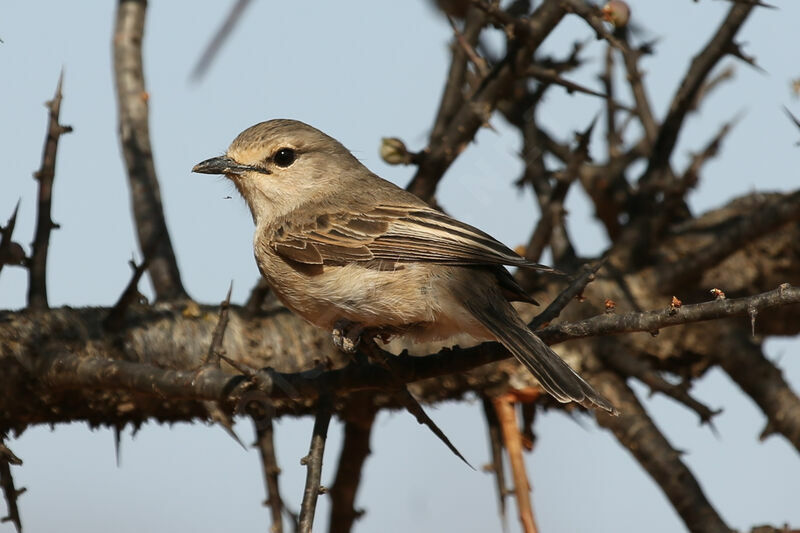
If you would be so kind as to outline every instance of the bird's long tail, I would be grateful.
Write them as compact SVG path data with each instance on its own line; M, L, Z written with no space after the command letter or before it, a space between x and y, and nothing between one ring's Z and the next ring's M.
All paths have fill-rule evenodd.
M504 299L498 298L491 307L480 305L473 298L467 301L467 309L479 321L535 376L545 390L562 403L574 401L588 408L596 406L616 415L616 410L608 400L596 391L585 381L545 343L528 328L510 304Z

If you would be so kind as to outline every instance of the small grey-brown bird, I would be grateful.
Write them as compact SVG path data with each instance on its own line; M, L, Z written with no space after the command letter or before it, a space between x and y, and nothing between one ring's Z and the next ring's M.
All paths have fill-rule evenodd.
M533 302L503 265L553 271L548 267L526 260L484 232L433 209L417 197L370 172L339 141L300 121L281 119L258 123L239 134L224 155L197 163L192 172L224 175L231 179L250 208L255 224L254 253L260 271L282 303L306 320L329 331L340 348L353 350L363 331L373 335L401 334L417 341L443 339L465 332L476 339L500 341L538 380L544 389L561 402L575 401L587 407L597 406L614 413L613 405L589 385L527 327L509 302L515 301Z

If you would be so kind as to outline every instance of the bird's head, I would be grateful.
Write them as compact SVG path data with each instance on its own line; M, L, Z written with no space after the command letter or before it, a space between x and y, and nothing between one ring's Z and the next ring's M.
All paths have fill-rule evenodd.
M284 119L276 119L257 124L245 130L237 136L224 155L206 160L194 166L192 171L197 173L220 174L231 179L249 206L256 223L286 214L309 202L324 201L326 197L347 186L348 176L360 175L361 164L338 141L318 130L300 121Z

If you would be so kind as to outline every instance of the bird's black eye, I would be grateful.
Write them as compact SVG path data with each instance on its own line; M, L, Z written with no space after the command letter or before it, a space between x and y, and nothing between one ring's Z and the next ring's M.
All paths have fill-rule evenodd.
M277 166L284 168L290 166L294 162L296 158L296 153L294 149L288 148L280 148L275 152L273 156L273 160Z

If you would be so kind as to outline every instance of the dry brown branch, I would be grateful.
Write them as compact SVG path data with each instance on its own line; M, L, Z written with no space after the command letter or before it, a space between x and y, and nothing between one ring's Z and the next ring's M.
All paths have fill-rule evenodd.
M8 515L0 519L0 522L12 522L15 526L18 533L22 532L22 525L21 518L17 501L19 496L24 493L26 489L16 489L11 471L11 465L21 465L22 461L4 444L5 434L0 434L0 484L8 509Z
M355 522L364 512L355 508L356 494L363 475L364 464L370 453L370 437L377 412L367 395L356 395L343 410L341 416L344 421L344 432L342 449L339 458L336 476L329 493L331 500L330 522L329 529L330 533L346 533L351 531Z
M660 127L647 168L639 181L643 185L659 177L656 174L666 169L685 118L696 99L697 95L711 71L721 58L730 52L730 47L736 34L755 6L751 4L736 3L732 6L728 14L708 43L704 47L693 59L690 67L681 81L670 105L669 111Z
M771 434L780 433L800 452L800 399L785 380L780 370L765 357L758 343L741 331L738 335L726 338L717 359L720 366L759 407L767 417L768 423L761 436L762 440Z
M158 181L155 170L149 134L148 104L149 96L145 88L142 55L142 47L146 9L146 0L119 0L113 39L114 70L119 114L119 132L122 151L128 173L133 211L140 246L144 256L149 258L149 271L157 300L183 299L188 297L183 286L165 220Z
M148 265L148 261L146 257L142 263L137 266L132 259L129 264L133 270L131 279L122 294L113 307L109 310L108 314L103 323L105 330L112 332L117 331L123 326L126 310L133 304L143 298L141 294L138 290L138 284Z
M205 358L204 364L215 366L216 368L220 368L220 356L224 355L223 342L226 328L228 324L229 318L228 314L232 292L233 283L231 281L225 300L221 303L220 308L219 320L212 336L212 340Z
M690 532L730 533L730 529L724 522L707 499L691 472L681 460L679 452L675 450L660 432L634 394L618 376L605 373L599 389L619 408L621 414L616 417L600 414L595 414L599 425L611 431L621 444L631 452L637 460L658 483Z
M503 460L503 438L498 417L497 412L491 399L486 396L482 396L482 402L483 410L487 425L491 457L491 462L483 468L492 473L496 483L496 489L498 501L498 509L503 527L505 532L507 524L506 509L506 496L508 492L506 485L505 474Z
M72 127L59 124L60 107L62 99L63 71L60 75L54 97L47 104L49 118L42 159L41 168L33 174L38 183L38 202L37 221L32 253L28 266L29 272L28 305L31 310L43 310L49 307L48 303L46 281L47 257L51 230L58 227L52 220L51 215L52 191L55 173L56 158L59 140L61 135L72 131Z
M42 340L57 337L61 327L77 327L87 332L102 331L103 310L93 311L96 325L85 322L93 312L55 309L47 316L18 316L14 321L0 321L0 339L15 338L14 344L6 344L6 353L16 361L28 361L31 366L21 373L16 365L6 371L6 390L17 391L16 396L0 398L8 407L0 405L0 428L17 427L21 424L60 420L57 413L46 408L29 383L32 376L38 385L57 391L128 391L136 393L139 401L169 397L175 400L215 401L224 406L236 405L245 394L261 390L266 398L282 402L281 411L308 412L308 402L318 398L320 390L330 390L332 395L361 390L396 390L397 383L409 383L445 375L452 375L508 358L508 353L497 343L488 343L472 348L447 350L424 357L386 355L386 365L350 363L330 371L281 372L261 371L249 377L232 375L223 370L206 367L199 370L171 370L133 361L154 357L164 363L168 356L157 353L156 337L146 329L136 334L131 330L126 333L131 349L140 345L139 334L149 340L148 355L127 352L128 361L100 358L121 356L112 344L106 347L95 341L81 347L80 341L70 344L68 354L61 345L41 344ZM653 332L666 327L700 321L745 315L778 306L800 303L800 288L783 286L776 290L746 298L721 300L684 306L676 313L671 308L640 313L606 314L574 322L563 322L538 330L536 335L551 344L573 339L635 331ZM197 368L199 359L207 348L198 342L211 337L210 328L200 337L195 320L167 314L161 309L155 316L139 315L134 324L151 323L164 338L162 346L185 368ZM240 310L231 306L231 322L252 332L258 331L267 336L261 342L282 342L269 321L245 327ZM69 402L74 415L82 408L87 416L96 417L82 399L81 407L55 395L52 401ZM231 359L247 361L247 350L244 346L226 349ZM305 369L314 359L313 347L300 345L296 348L306 357ZM183 353L180 338L198 343L195 353ZM287 315L292 328L300 327L299 321ZM286 369L297 368L291 361L285 361ZM174 404L171 416L175 417L180 404ZM157 402L147 409L163 409ZM199 416L190 409L183 416ZM125 420L125 413L117 413L118 420ZM248 342L258 342L252 333ZM70 326L69 320L82 321ZM12 338L6 328L14 331Z
M307 465L307 475L303 498L300 511L298 532L303 533L310 533L312 529L318 495L323 490L320 484L324 451L331 414L331 407L329 399L322 399L319 403L312 434L308 455L302 459L301 464Z
M435 137L431 137L428 147L420 159L418 170L409 185L408 190L425 200L430 201L433 197L439 181L449 166L473 138L477 131L488 119L500 99L504 97L513 81L524 74L523 70L530 62L534 51L565 14L558 0L546 0L534 12L527 23L528 32L523 43L510 42L507 56L495 66L470 98L454 112L446 127Z
M274 443L274 427L271 415L263 412L258 418L254 417L253 420L256 436L255 446L258 448L264 474L267 497L265 503L270 509L272 521L270 528L270 533L283 533L283 527L282 512L284 507L280 492L278 478L281 471L277 461Z
M525 533L536 533L537 529L534 518L530 497L531 488L528 478L522 453L522 440L515 414L515 399L512 393L493 398L493 403L502 432L504 445L508 453L511 466L512 475L514 479L514 492L519 514L520 522Z
M800 220L800 190L768 202L762 209L757 209L717 232L713 242L689 255L678 260L656 267L654 274L655 283L660 290L668 292L680 285L685 285L709 267L716 264L736 251L744 245L790 222Z
M19 201L18 201L12 214L5 227L0 227L0 273L5 265L23 265L26 260L24 249L17 243L12 240L14 230L19 209Z

